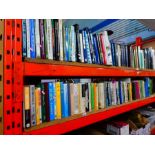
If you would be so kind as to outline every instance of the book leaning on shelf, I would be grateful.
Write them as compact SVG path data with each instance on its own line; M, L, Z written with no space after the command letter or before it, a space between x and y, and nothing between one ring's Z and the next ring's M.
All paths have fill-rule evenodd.
M112 79L65 79L67 80L57 79L41 80L40 84L34 85L24 85L24 106L23 104L24 118L23 123L24 128L29 128L43 123L61 119L75 115L80 114L85 114L88 112L99 111L97 110L107 108L109 107L131 102L133 100L142 99L150 96L155 92L155 88L154 84L153 79L149 78L144 78L140 80L133 79L129 78L118 79L120 80Z

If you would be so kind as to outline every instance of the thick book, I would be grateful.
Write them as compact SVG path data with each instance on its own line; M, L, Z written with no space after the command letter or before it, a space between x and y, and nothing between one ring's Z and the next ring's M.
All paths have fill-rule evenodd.
M100 35L97 34L97 44L99 52L100 62L100 64L104 64L103 54L102 50L101 45Z
M68 98L69 100L68 95L69 95L68 92L67 83L60 82L62 83L60 83L61 85L61 111L62 115L61 113L62 117L62 118L69 117L69 105Z
M36 54L35 43L35 20L33 19L28 20L31 22L29 22L30 26L30 57L32 58L36 58Z
M30 51L30 23L29 19L26 19L26 30L27 38L26 36L27 40L27 57L30 58L31 58Z
M24 119L25 125L24 124L25 128L29 128L31 126L30 117L30 90L29 86L24 86L24 108L25 118L24 116L25 120Z
M55 84L56 94L56 119L61 119L61 93L60 90L61 92L60 87L60 82L56 82Z
M26 19L23 19L22 22L22 55L23 57L27 57L27 38L26 25Z
M41 57L42 59L46 59L45 47L44 44L45 44L44 41L45 43L44 38L44 20L43 19L39 19L39 24L40 38L40 47Z
M36 86L35 89L35 96L36 110L36 125L38 125L42 123L42 117L41 110L42 112L41 107L41 90L40 86Z
M79 99L78 101L79 96L78 91L78 85L79 84L75 83L73 85L73 89L74 103L74 114L79 114L79 101L78 103Z
M103 56L103 63L106 64L107 64L107 60L105 47L104 42L103 34L100 34L101 48L101 49Z
M102 82L103 83L98 83L98 102L99 106L98 104L99 108L100 109L106 108L105 107L105 102L104 89L104 83Z
M49 98L49 109L50 121L54 120L55 118L55 103L56 105L55 96L55 83L48 83Z
M96 59L96 63L99 64L100 64L99 52L97 44L97 38L96 34L93 35L94 47L95 55Z
M40 37L39 24L39 19L35 19L35 36L36 50L36 58L40 58L41 57L40 48Z
M31 126L35 126L36 124L36 110L35 105L36 107L35 102L35 85L30 85L30 104L31 114L30 112L31 116Z
M81 94L82 92L81 99L81 112L84 113L86 112L86 90L85 92L86 88L86 84L85 83L81 83Z

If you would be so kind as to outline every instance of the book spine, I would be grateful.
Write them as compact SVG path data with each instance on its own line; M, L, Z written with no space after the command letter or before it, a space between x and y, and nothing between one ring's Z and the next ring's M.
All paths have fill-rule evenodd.
M36 58L36 54L35 45L35 20L33 19L31 19L29 20L30 24L30 54L31 58Z
M83 43L83 48L84 58L84 62L87 63L88 62L87 55L86 47L85 38L85 34L83 33L85 33L83 29L82 33Z
M69 28L66 27L65 30L65 35L66 33L65 38L65 46L66 44L65 49L65 57L66 59L64 60L69 61L70 60L69 49Z
M81 54L80 52L81 58L81 62L84 62L84 54L83 45L82 34L80 32L79 36L80 34L80 50Z
M94 110L94 83L91 83L91 109Z
M89 95L89 111L92 111L91 102L92 102L91 99L91 83L88 83L88 87Z
M35 35L36 49L36 57L39 58L40 58L40 38L39 25L39 19L35 19Z
M85 109L86 105L86 90L85 92L86 88L84 87L86 87L85 83L82 83L81 86L82 91L81 89L82 96L81 101L81 112L84 113L86 112L86 107Z
M35 86L34 85L30 85L30 102L31 116L31 126L35 126L36 124L36 112L35 109L36 111L35 106Z
M98 110L98 90L97 83L94 83L94 110Z
M30 24L29 19L26 19L26 27L27 41L27 57L30 58L31 58L30 51Z
M60 59L60 52L59 49L60 51L59 46L59 38L58 31L59 27L58 23L58 19L54 19L54 28L55 42L55 57L56 55L55 59L58 60Z
M68 84L66 83L64 83L64 117L69 117L69 95L70 95L68 91Z
M102 52L101 45L100 36L99 35L95 35L97 36L97 44L99 52L100 64L104 64L103 53Z
M59 25L58 23L59 27L59 42L60 46L59 44L60 48L59 47L60 51L60 61L63 61L63 56L64 58L63 51L64 53L63 48L63 41L62 30L63 32L62 27L62 19L59 19L58 21Z
M101 109L105 107L104 102L104 97L105 99L104 94L104 83L98 83L98 94L99 108Z
M39 23L40 37L40 46L41 58L44 59L46 58L45 50L44 41L44 20L43 19L39 19Z
M100 64L99 53L97 43L97 39L95 34L93 37L94 45L94 47L96 59L96 63L99 64Z
M46 120L46 107L45 94L45 90L44 85L45 84L41 83L41 97L42 111L42 122L45 122Z
M25 128L29 128L31 126L30 119L30 90L29 86L24 86L24 111L25 115L24 119L25 117L24 123L25 121L25 126L24 124Z
M50 121L54 120L55 118L55 90L54 83L48 83L48 86L49 90L48 88L49 94L49 101L50 115Z
M74 89L74 84L72 83L69 84L70 96L70 114L71 116L74 115L74 93L73 95Z
M38 87L36 87L35 90L35 95L36 109L36 125L38 125L42 123L42 121L41 114L42 116L41 111L41 89Z
M54 20L51 20L52 28L52 47L53 55L53 59L54 61L56 57L55 48L55 35L54 24Z
M60 89L60 82L56 82L55 84L56 92L56 119L61 119L61 102Z
M89 94L88 83L85 84L85 88L86 100L86 104L85 109L86 107L86 112L90 111L89 110Z
M46 19L47 33L46 37L47 37L46 41L47 39L47 47L48 55L48 59L54 60L53 59L53 53L52 40L52 29L51 20L50 19Z
M76 84L78 85L78 107L79 113L82 113L81 108L81 102L82 96L81 91L82 93L81 84L81 83Z
M70 37L71 43L71 61L74 62L76 61L76 41L75 43L76 39L75 33L74 26L71 26L71 39Z
M23 57L27 57L27 38L26 25L26 19L23 19L22 22L22 51Z
M47 31L47 20L45 19L43 19L43 22L44 26L43 24L44 34L44 44L45 54L45 58L48 59L48 44Z

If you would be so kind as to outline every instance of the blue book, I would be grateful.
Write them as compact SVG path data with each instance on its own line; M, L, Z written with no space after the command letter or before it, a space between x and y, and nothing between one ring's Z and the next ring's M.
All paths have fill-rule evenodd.
M30 57L32 58L36 58L36 54L35 45L35 20L34 19L30 19L29 21L30 25Z
M150 96L149 91L149 78L145 78L145 97L149 97Z
M85 42L86 51L87 55L87 62L91 64L92 62L91 57L89 44L87 30L88 32L87 27L84 32Z
M122 91L122 86L121 81L118 81L119 85L119 92L120 104L124 103L123 102Z
M116 66L115 59L115 44L111 42L111 47L112 59L112 65L115 66Z
M87 63L88 62L87 53L86 46L85 37L85 33L83 29L82 34L83 46L84 58L84 62Z
M71 112L70 99L70 86L68 82L67 85L67 89L68 97L67 95L68 105L68 115L71 116Z
M61 106L62 118L68 117L69 116L69 112L68 99L68 91L67 84L62 82L60 83L61 87Z
M97 44L97 40L96 33L93 37L94 43L94 48L95 52L96 62L98 64L100 64L99 53L99 52Z
M50 83L52 82L48 83L48 87L49 91L48 89L49 93L49 100L50 114L50 120L54 120L55 118L55 106L56 102L55 97L55 83Z
M65 60L68 61L69 61L69 31L67 27L65 29Z
M27 57L27 40L26 27L26 19L23 19L22 22L22 49L23 57Z

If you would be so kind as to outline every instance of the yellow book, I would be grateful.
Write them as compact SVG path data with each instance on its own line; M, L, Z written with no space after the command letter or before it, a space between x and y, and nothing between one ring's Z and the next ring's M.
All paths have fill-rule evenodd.
M61 100L60 87L60 82L56 82L55 86L56 84L56 119L61 119Z
M130 81L129 85L130 89L129 88L129 92L130 96L129 94L130 98L130 103L132 100L132 83Z
M94 83L94 110L98 110L98 84L96 83Z
M23 109L24 107L23 112L24 110L23 117L23 124L24 128L29 128L30 126L30 90L29 86L24 86L24 105Z
M42 123L41 114L41 89L38 87L36 87L35 90L35 96L36 110L36 124L38 125Z

